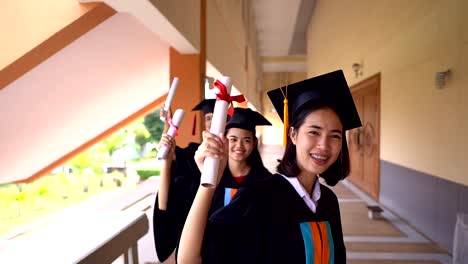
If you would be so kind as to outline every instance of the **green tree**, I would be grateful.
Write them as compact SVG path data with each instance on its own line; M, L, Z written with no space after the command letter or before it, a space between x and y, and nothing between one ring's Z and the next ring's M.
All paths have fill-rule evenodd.
M109 157L111 157L114 152L118 149L124 146L126 138L128 133L125 129L121 129L105 139L101 142L99 144L99 148L103 148L104 150L108 152Z
M145 144L151 141L151 136L145 127L143 125L143 129L145 130L139 130L135 131L135 142L138 146L139 147L139 151L142 152L144 148Z
M143 124L144 124L148 132L150 133L152 142L159 142L160 139L164 128L164 122L160 120L160 109L158 109L153 112L145 116Z
M73 157L69 162L74 170L78 175L82 175L84 170L92 167L93 163L92 155L90 149L88 149Z
M129 136L133 136L133 141L136 145L136 149L140 154L141 155L144 149L145 144L149 142L151 142L151 135L144 124L143 125L144 119L145 118L141 118L131 124L126 128L128 135Z

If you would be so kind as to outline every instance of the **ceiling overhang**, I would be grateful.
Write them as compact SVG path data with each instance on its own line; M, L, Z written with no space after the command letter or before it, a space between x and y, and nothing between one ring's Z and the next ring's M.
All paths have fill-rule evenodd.
M154 33L164 40L172 47L176 49L179 53L186 54L193 54L199 52L170 22L149 0L78 0L82 3L103 2L110 6L118 12L127 13L135 17L149 29Z
M306 72L306 59L305 61L307 42L307 37L306 35L308 26L315 4L315 0L293 0L289 1L275 0L257 0L251 2L257 31L257 40L259 53L262 58L263 72ZM290 59L293 57L298 57L295 59Z
M304 56L285 56L283 57L263 57L262 59L263 71L266 72L306 72L307 68L306 57Z
M133 114L165 95L169 86L169 45L157 36L131 15L123 13L117 13L100 24L1 90L0 103L0 122L2 126L0 133L0 165L0 184L28 179L44 168L72 152Z

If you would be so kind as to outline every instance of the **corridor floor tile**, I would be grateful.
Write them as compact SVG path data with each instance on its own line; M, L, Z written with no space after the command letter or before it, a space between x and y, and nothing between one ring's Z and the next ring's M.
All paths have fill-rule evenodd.
M368 213L367 204L364 202L346 202L344 203L340 203L341 216L342 220L343 232L345 236L376 236L399 237L405 237L406 235L387 220L383 218L378 220L368 219Z
M338 183L336 186L332 187L330 187L339 199L359 199L359 197L344 185L342 183Z
M347 242L345 243L347 251L354 252L388 252L411 253L448 253L436 245L432 243L386 243L364 242Z
M348 260L347 263L350 264L440 264L440 262L438 261L433 261L413 260Z

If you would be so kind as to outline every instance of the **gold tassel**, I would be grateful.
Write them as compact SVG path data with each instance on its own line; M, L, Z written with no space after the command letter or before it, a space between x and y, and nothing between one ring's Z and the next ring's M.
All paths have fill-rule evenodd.
M283 115L284 123L284 130L283 143L283 147L286 148L287 140L288 136L289 124L288 105L288 100L285 96L283 103L284 105Z

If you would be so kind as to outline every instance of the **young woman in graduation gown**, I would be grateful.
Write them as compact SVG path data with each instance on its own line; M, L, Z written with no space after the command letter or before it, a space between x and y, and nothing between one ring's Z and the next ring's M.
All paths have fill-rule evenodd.
M183 148L176 146L174 139L166 134L169 124L169 117L165 116L165 131L161 138L158 148L165 146L170 148L166 158L161 164L159 189L156 197L153 214L153 234L157 256L161 262L165 261L173 252L176 246L187 214L195 195L198 185L196 181L201 175L193 158L196 151L201 143L190 142L187 147ZM203 99L191 111L202 111L204 119L204 129L209 130L216 100L217 99Z
M326 186L319 181L320 177L329 185L334 186L349 174L349 157L344 131L362 126L342 70L329 73L268 92L268 95L288 131L285 153L277 168L278 173L259 184L240 190L230 204L211 215L205 228L203 219L206 215L203 203L207 203L209 190L204 187L200 187L184 227L180 242L178 259L180 264L193 263L336 263L346 263L346 252L343 240L339 206L336 195ZM198 152L196 157L197 165L202 166L205 157L211 156L222 158L222 140L214 135L205 135L207 147L204 152Z
M241 186L246 186L251 185L260 180L271 176L271 174L264 166L258 151L255 129L256 125L271 125L271 123L260 114L250 109L235 108L233 115L227 123L225 133L229 147L226 153L228 153L228 165L224 171L217 189L215 189L214 196L210 205L209 214L210 214L229 203L231 199ZM154 233L158 257L162 262L170 255L175 248L180 237L183 225L200 183L200 171L196 168L187 168L183 171L175 172L176 178L170 182L165 210L163 212L159 206L155 212L154 223L155 229ZM194 153L191 157L187 155L183 159L190 159L194 162ZM174 145L170 141L165 144Z

